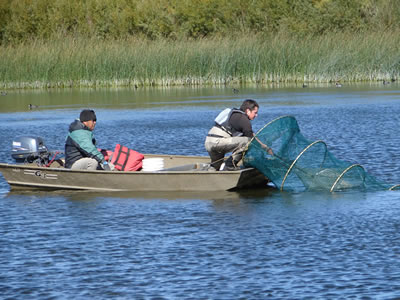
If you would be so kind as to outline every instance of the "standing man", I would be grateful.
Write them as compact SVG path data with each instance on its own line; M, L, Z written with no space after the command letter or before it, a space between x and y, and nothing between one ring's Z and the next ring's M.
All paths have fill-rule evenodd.
M241 105L240 109L226 109L219 114L215 120L215 124L209 131L205 141L205 147L209 154L211 159L211 167L215 168L215 170L219 170L223 162L224 157L226 153L233 152L231 156L225 161L225 166L223 170L234 170L238 169L237 165L241 159L245 147L254 135L252 128L251 121L258 115L259 105L255 100L247 99ZM273 155L272 150L265 145L263 145L269 154Z
M100 164L104 170L110 170L110 167L102 154L98 150L95 145L95 141L93 133L94 127L95 129L97 119L94 111L86 109L80 113L80 118L72 122L69 127L69 133L66 139L65 150L65 167L70 169L93 170L97 170Z

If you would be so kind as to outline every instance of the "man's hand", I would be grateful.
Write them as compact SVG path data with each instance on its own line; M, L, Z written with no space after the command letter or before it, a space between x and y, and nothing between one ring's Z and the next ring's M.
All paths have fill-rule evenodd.
M268 152L267 153L271 155L272 157L274 154L271 148L269 147L263 143L261 141L258 137L253 134L255 139L256 139L264 150Z
M268 151L266 152L272 156L274 155L274 154L271 148L270 148L266 145L265 144L261 144L261 147L266 151Z

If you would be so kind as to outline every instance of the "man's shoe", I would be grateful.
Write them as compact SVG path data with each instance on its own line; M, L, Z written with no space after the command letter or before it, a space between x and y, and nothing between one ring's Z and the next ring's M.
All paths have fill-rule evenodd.
M209 165L206 167L205 166L205 170L210 172L214 172L217 171L213 166Z
M223 171L233 171L240 170L240 167L236 167L227 165L225 165L223 169Z
M241 169L239 168L241 167L237 167L237 162L235 162L234 163L233 158L231 155L225 162L224 168L221 170L226 171L233 171Z

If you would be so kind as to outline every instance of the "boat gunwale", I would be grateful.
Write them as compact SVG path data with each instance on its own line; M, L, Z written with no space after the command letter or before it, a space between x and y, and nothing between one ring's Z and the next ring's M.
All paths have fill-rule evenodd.
M229 171L218 171L198 170L196 169L184 171L180 170L171 170L147 171L116 171L94 170L76 170L64 168L62 167L56 168L37 166L26 165L22 164L20 165L18 164L0 163L0 168L6 168L13 169L11 168L24 169L28 169L48 171L59 172L75 173L96 174L114 174L125 175L129 174L136 175L143 175L152 174L150 175L159 174L194 174L192 173L201 174L205 174L209 175L214 174L235 174L250 171L255 169L253 168L246 168L237 170Z

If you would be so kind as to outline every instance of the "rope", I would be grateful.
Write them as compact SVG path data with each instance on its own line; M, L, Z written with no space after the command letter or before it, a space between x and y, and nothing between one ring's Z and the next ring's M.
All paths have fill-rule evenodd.
M50 167L50 166L54 161L56 157L60 152L56 151L53 157L49 163L44 166L46 167Z

